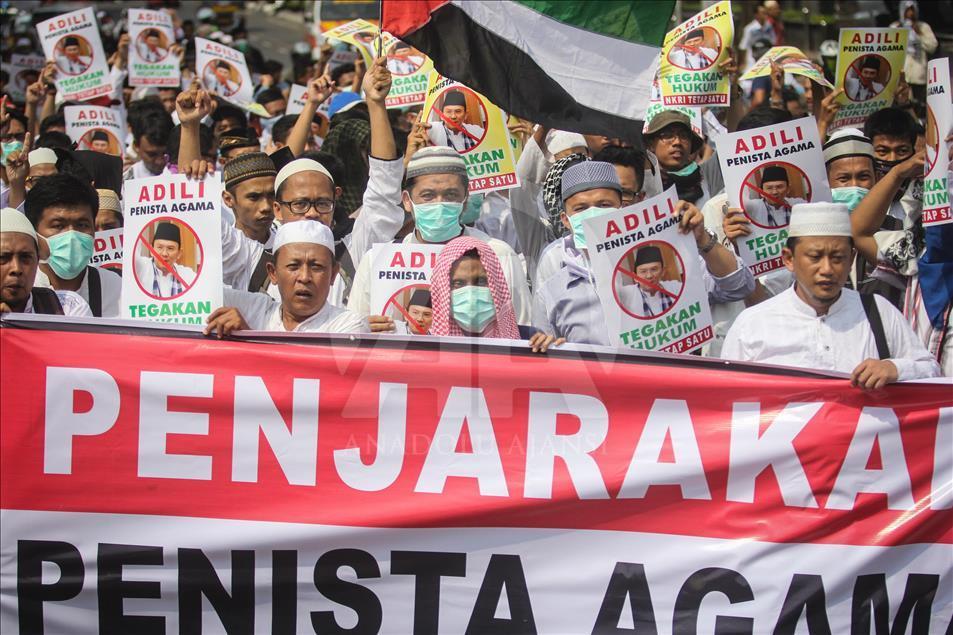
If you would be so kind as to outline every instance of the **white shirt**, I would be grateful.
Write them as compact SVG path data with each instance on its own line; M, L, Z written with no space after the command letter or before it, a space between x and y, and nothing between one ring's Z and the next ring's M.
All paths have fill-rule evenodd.
M224 305L236 307L252 330L289 332L284 325L281 316L281 302L264 293L255 293L224 288ZM367 319L353 312L326 302L320 310L308 319L298 324L291 332L350 333L359 333L370 332Z
M741 313L727 334L721 353L722 359L759 362L811 369L850 373L864 360L879 357L873 334L857 292L844 288L838 300L831 305L827 314L818 316L813 308L800 299L793 286L784 292ZM897 368L899 381L940 376L940 367L916 336L901 314L883 297L875 296L891 356L890 360Z
M146 293L153 294L154 284L158 272L159 298L171 298L174 278L170 273L159 268L154 262L152 258L137 256L135 260L135 274ZM194 283L197 273L189 267L177 264L172 264L181 280L179 284L184 292Z
M465 140L466 136L463 132L450 129L442 120L437 122L432 123L428 134L433 145L449 146L460 152L466 151ZM474 146L479 144L483 137L484 133L484 128L477 125L464 123L462 126L473 139L470 139Z
M662 314L664 310L662 305L663 293L658 291L653 293L644 291L639 284L624 285L618 291L621 301L630 312L646 317L656 317ZM656 284L677 297L681 291L683 284L676 280L661 280ZM649 314L645 314L645 306L649 307Z
M783 227L789 224L791 209L792 205L807 203L805 199L793 197L789 197L784 199L788 207L778 207L764 199L758 198L749 199L744 202L745 212L750 219L759 225L771 227Z
M60 302L64 316L85 317L94 317L89 306L77 292L68 291L54 290ZM32 294L28 298L23 313L34 313Z
M223 82L219 80L218 76L213 72L210 71L205 73L204 78L205 89L224 97L230 96L237 92L240 86L228 78Z
M120 311L120 299L122 287L122 277L115 272L107 269L99 268L100 280L102 317L107 318L119 317ZM80 287L76 292L86 304L90 305L89 286L88 266ZM49 277L38 268L34 284L35 287L52 288Z
M158 46L154 51L147 45L141 42L137 47L139 56L144 62L151 63L157 63L166 57L168 53L167 49Z
M863 85L858 77L847 77L845 80L845 88L848 96L854 101L866 101L881 93L884 89L884 85L872 81L870 89Z
M75 61L71 61L66 55L58 55L56 58L56 64L60 70L71 75L77 75L83 73L90 65L92 60L91 57L79 55Z
M718 55L718 51L705 47L700 47L697 54L682 48L675 48L670 55L670 59L672 63L681 68L693 70L705 69L711 67L717 59Z

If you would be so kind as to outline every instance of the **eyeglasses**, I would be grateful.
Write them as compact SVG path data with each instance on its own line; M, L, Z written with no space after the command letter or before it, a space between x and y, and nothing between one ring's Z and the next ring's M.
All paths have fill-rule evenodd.
M623 189L621 192L621 199L624 204L630 204L641 201L643 197L643 193L631 190L627 190Z
M330 199L318 199L314 200L306 199L297 199L290 201L278 201L280 205L287 206L293 215L300 216L306 215L313 207L317 211L319 215L328 215L332 213L334 208L334 201Z

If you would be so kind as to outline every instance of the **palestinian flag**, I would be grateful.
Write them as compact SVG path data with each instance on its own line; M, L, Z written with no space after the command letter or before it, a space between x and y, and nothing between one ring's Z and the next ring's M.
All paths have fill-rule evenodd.
M430 56L438 73L471 87L509 113L558 129L617 137L642 129L631 121L642 119L648 106L660 48L669 27L675 0L611 0L583 1L537 0L382 0L382 28Z

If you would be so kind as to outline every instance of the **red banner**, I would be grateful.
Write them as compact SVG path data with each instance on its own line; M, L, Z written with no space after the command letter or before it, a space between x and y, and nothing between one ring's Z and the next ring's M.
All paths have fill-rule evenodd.
M732 607L692 613L695 620L750 619L756 633L819 609L835 632L848 632L866 606L868 621L902 621L938 634L950 623L953 561L953 412L949 385L907 384L869 393L850 387L846 380L687 357L558 351L543 356L503 346L407 340L296 337L222 342L178 331L75 327L34 322L0 329L0 467L2 627L68 625L71 632L85 632L74 619L83 615L93 633L103 622L103 544L157 545L159 569L182 580L184 546L232 556L232 564L210 558L224 583L239 573L234 549L291 549L304 538L316 557L366 541L380 579L353 578L332 578L344 587L365 585L383 611L380 632L411 632L429 618L418 611L387 614L388 601L424 599L420 574L404 597L396 553L487 553L472 588L444 581L444 593L463 594L462 605L440 598L439 572L433 597L442 632L465 632L473 623L497 556L519 558L534 630L506 632L602 632L594 624L625 625L628 605L609 598L620 565L654 566L650 607L661 632L679 631L679 599L701 571L727 571L744 579L748 592L728 596ZM68 569L63 550L43 551L49 541L71 545L86 572L71 595L46 578L23 578L48 559ZM225 599L186 618L171 585L160 595L124 595L150 599L170 623L226 619ZM343 629L350 606L362 620L375 615L318 585L319 599ZM493 596L487 624L496 618L497 600L509 606L509 619L529 624L509 581ZM821 609L798 587L801 575L819 575ZM560 593L593 595L577 607L560 605ZM281 632L271 614L258 617L259 632ZM886 595L880 597L866 575L884 575ZM307 603L300 597L289 614L308 620ZM143 618L121 604L115 619ZM428 567L428 556L415 556L407 567ZM178 550L179 568L161 554ZM151 614L146 599L137 599L137 611ZM413 543L422 551L393 550Z

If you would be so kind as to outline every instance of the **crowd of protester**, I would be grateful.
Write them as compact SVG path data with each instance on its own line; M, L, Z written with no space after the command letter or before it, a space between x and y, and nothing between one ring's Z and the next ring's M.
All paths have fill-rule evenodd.
M924 228L920 220L924 165L925 59L937 45L929 26L916 20L916 3L904 3L906 21L919 44L908 51L907 71L893 105L871 115L862 128L825 133L838 109L832 91L775 67L767 81L739 82L739 76L765 49L785 41L777 3L767 0L741 34L737 57L724 67L732 82L732 108L712 109L729 131L752 129L804 117L817 118L834 203L797 203L788 210L789 237L783 253L785 268L756 278L736 253L735 242L751 232L747 216L728 206L715 137L694 132L687 116L675 109L656 114L643 134L640 121L611 138L550 129L530 121L512 120L510 131L523 147L517 167L521 186L484 195L468 195L467 164L453 147L431 144L430 125L419 120L420 107L387 109L384 103L393 82L385 58L329 68L332 45L294 56L289 69L252 44L243 23L224 31L207 12L195 22L176 19L175 51L183 67L183 89L129 87L127 76L129 41L121 23L100 25L110 59L113 93L101 102L124 111L129 140L122 158L77 148L67 135L52 61L28 87L22 104L5 97L2 108L3 194L0 233L0 311L110 318L119 316L122 279L119 273L90 265L95 232L122 226L122 181L179 172L193 178L219 173L223 183L221 226L224 305L208 319L206 334L226 338L241 330L388 334L401 329L391 317L370 314L371 248L382 242L445 244L433 268L431 290L413 296L414 319L430 335L524 340L537 353L566 343L611 345L580 221L607 209L619 209L676 187L680 231L693 237L715 323L715 339L693 354L850 373L854 384L870 389L901 380L953 375L950 285L953 225ZM256 80L255 99L269 116L251 115L194 80L194 35L216 39L243 51ZM139 278L150 280L158 297L174 293L182 277L153 267ZM34 35L11 35L3 53L39 51ZM293 82L307 87L303 112L284 115ZM173 262L179 245L173 227L155 236Z

